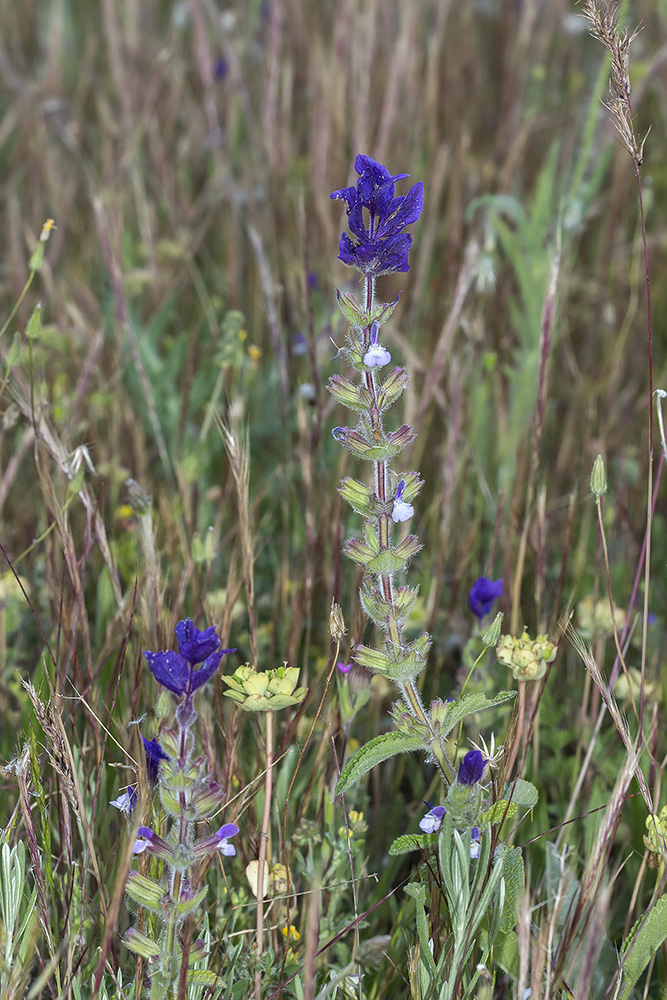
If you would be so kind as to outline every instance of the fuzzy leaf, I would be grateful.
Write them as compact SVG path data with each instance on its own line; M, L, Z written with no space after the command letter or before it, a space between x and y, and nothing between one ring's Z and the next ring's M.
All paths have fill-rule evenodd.
M523 855L520 847L506 847L506 845L499 845L495 853L495 857L503 857L503 877L505 884L505 897L502 915L500 923L500 934L507 934L516 926L518 906L523 896L525 887L525 877Z
M501 691L490 700L480 692L467 694L459 702L450 702L450 707L442 726L442 735L445 736L454 729L457 724L464 718L479 711L502 704L513 699L516 695L516 691Z
M517 804L513 801L509 803L503 799L492 804L490 808L479 818L482 825L489 824L493 825L501 822L506 818L510 818L517 812L518 808Z
M431 846L436 847L438 842L438 833L431 834L413 834L403 835L395 839L390 846L388 852L390 856L398 856L402 855Z
M522 810L530 810L538 803L539 795L537 788L530 782L524 779L519 778L506 789L504 797L510 799L516 806Z
M359 750L343 769L336 788L336 794L341 794L347 790L376 765L393 756L406 752L424 749L423 742L420 738L397 732L390 732L377 737L366 744Z
M494 944L493 958L500 968L513 979L517 979L519 975L519 955L517 934L513 931L506 934L499 933Z
M653 956L667 938L667 894L660 897L646 918L641 917L624 942L621 950L623 975L620 1000L627 999L639 977Z

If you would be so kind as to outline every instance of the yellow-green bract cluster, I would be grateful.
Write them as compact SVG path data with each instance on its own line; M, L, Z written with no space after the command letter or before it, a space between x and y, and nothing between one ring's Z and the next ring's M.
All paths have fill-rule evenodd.
M249 664L240 667L230 676L223 676L222 679L230 688L223 693L234 700L245 712L265 712L278 710L301 702L307 693L305 687L297 688L299 667L288 667L286 662L282 667L273 670L259 671L253 666Z
M557 645L550 641L546 634L539 635L532 641L526 630L519 638L508 635L502 636L495 652L499 661L509 667L516 679L521 681L538 680L545 676L547 664L554 660L557 652Z

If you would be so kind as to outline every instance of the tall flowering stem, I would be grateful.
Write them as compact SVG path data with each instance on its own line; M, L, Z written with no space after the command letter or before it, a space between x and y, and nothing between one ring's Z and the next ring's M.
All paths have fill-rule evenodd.
M349 231L341 234L338 259L363 273L363 302L350 293L338 292L339 306L350 326L343 354L358 376L357 383L337 374L329 380L328 389L337 400L358 415L356 427L335 427L332 436L356 457L374 464L373 488L349 477L342 481L338 491L363 519L362 535L347 541L344 552L366 570L359 597L366 613L380 627L386 637L382 650L358 644L353 652L356 662L394 681L401 692L408 710L425 731L433 754L445 778L450 781L454 773L416 688L416 678L425 666L431 639L426 633L410 644L404 640L403 625L419 593L416 587L397 586L396 576L422 547L415 535L409 534L393 545L392 527L415 514L411 501L417 496L422 484L417 472L397 473L390 464L416 436L409 424L392 431L384 430L383 413L401 396L410 378L404 367L394 367L384 379L379 372L392 361L390 351L380 343L381 326L391 317L399 298L388 304L376 299L376 279L383 274L409 271L408 254L413 238L403 230L420 218L423 205L423 184L414 184L406 195L395 196L395 184L409 175L393 174L369 156L358 155L354 164L359 177L356 186L333 191L331 197L345 202Z

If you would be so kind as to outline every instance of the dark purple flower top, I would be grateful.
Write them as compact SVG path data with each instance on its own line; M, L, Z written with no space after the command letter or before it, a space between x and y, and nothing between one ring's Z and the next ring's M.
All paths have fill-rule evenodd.
M472 785L477 783L481 778L487 762L479 750L471 750L465 756L459 765L457 780L458 784L465 785Z
M219 649L220 642L215 627L211 626L202 631L198 630L189 618L178 623L175 629L179 651L143 652L149 667L158 682L177 695L190 695L210 679L218 669L222 656L236 649Z
M331 195L331 199L340 199L345 202L350 232L341 234L338 258L344 263L374 277L396 271L405 272L409 270L408 255L413 236L401 232L405 227L419 219L423 206L423 184L419 182L404 196L394 197L395 182L410 175L406 174L391 175L385 167L367 155L357 155L354 168L359 175L357 186L336 190Z
M491 609L495 600L503 595L503 579L493 581L485 577L481 577L476 580L471 589L469 595L469 605L471 612L481 620Z

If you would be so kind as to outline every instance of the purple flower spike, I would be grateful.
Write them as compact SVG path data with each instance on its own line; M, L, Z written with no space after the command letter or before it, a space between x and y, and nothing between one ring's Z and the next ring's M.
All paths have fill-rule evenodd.
M412 240L411 236L402 232L405 227L419 219L423 205L423 186L421 182L413 186L406 196L394 196L395 182L410 175L405 174L391 175L386 167L366 155L357 155L354 167L359 176L357 186L336 190L331 195L331 199L340 199L345 202L350 233L343 233L340 239L339 258L343 263L358 269L366 275L377 276L395 271L405 272L409 270L408 255Z
M405 480L401 479L398 484L395 496L392 514L392 519L395 523L407 521L414 515L414 507L403 500L405 488Z
M503 579L493 581L485 577L481 577L476 580L471 589L469 595L469 606L472 613L478 617L480 621L491 611L494 601L503 595Z
M481 778L487 762L479 750L471 750L465 756L459 765L457 780L458 784L463 785L472 785L477 783Z
M419 826L422 831L428 834L435 833L439 831L445 812L445 808L441 806L437 806L432 808L426 816L420 821Z
M211 626L202 631L198 630L189 618L178 623L175 630L179 649L178 653L171 651L154 652L146 651L143 654L151 671L158 682L177 695L190 695L210 679L218 669L222 656L236 649L218 649L220 642L215 627ZM199 669L194 668L201 663Z

